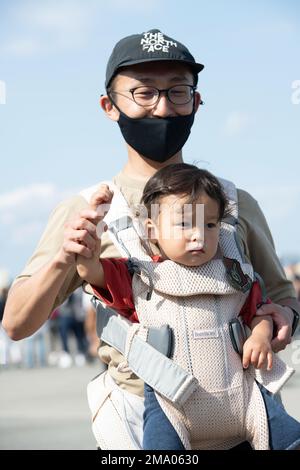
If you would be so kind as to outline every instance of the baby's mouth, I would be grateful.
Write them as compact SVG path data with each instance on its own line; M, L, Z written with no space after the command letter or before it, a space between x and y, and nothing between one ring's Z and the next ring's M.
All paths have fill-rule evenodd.
M190 245L187 247L189 252L198 252L205 253L205 251L203 247L203 246L196 245L194 246Z

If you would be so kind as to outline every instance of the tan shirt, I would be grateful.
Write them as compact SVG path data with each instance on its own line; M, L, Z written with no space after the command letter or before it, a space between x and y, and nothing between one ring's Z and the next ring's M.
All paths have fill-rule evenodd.
M238 239L247 260L251 262L255 271L259 273L265 282L268 296L276 303L287 297L296 297L292 283L286 279L283 269L276 254L272 237L265 218L256 201L250 194L242 190L238 190L239 221L237 231ZM21 274L16 278L15 282L22 278L29 277L52 259L57 253L61 247L63 241L64 223L73 218L82 210L88 206L87 202L80 194L64 201L57 206L51 214L45 230L32 257L30 258ZM125 360L118 351L103 343L100 348L99 353L102 360L108 364L110 374L120 386L136 394L143 395L143 382L130 372L117 372L117 365ZM130 206L139 204L145 182L131 178L121 172L112 180L120 188ZM53 307L60 305L82 282L74 268L69 273ZM102 240L102 257L119 257L120 255L110 240L108 234L104 233ZM294 307L298 310L296 302Z

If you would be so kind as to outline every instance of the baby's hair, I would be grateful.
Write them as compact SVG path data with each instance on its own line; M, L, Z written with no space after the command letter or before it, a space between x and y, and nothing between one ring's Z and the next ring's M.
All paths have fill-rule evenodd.
M226 195L223 190L221 185L217 178L207 170L201 169L194 165L182 163L171 164L157 171L148 181L144 188L141 202L147 210L147 214L151 214L151 205L160 203L160 198L171 195L177 195L188 197L187 203L192 204L205 193L219 204L219 221L230 214L228 200Z

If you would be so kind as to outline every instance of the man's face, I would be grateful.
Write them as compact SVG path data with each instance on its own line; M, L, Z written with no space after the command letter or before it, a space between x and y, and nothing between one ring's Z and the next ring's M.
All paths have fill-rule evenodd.
M151 86L160 89L167 89L175 85L194 85L194 80L193 75L188 66L171 61L165 61L161 62L155 62L139 64L127 67L121 70L114 79L111 86L111 90L118 93L112 93L112 97L121 111L131 118L154 117L171 117L190 114L193 110L193 100L186 104L182 105L175 105L168 100L165 94L161 95L159 100L155 105L148 107L143 107L135 103L129 90L142 86ZM197 110L200 100L200 95L196 92L195 99L195 110Z

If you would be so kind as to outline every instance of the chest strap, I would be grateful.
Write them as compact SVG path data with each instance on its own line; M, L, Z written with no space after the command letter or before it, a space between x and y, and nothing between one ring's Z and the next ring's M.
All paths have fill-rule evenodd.
M171 330L167 325L158 329L154 328L146 329L139 324L133 324L117 315L112 309L103 307L102 303L94 296L91 300L97 312L97 332L101 339L124 355L131 370L146 383L159 393L173 402L182 405L197 388L198 383L194 376L190 374L166 356L170 355L171 345ZM143 333L139 336L140 331Z

